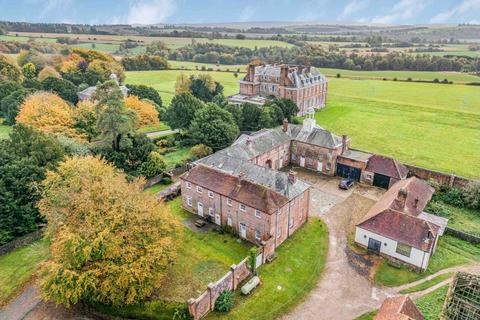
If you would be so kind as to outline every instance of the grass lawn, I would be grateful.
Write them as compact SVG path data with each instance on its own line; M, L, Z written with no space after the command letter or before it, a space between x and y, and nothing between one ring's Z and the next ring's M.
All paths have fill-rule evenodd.
M178 240L181 245L178 254L177 262L169 271L167 283L163 283L157 291L152 301L148 301L136 306L114 308L106 306L96 306L99 311L110 314L130 318L165 319L172 319L172 315L175 309L185 305L186 300L196 297L206 289L209 282L216 281L228 271L231 265L239 262L245 258L251 245L247 242L241 241L228 234L221 234L217 232L197 233L185 227L182 234ZM181 199L178 197L169 204L174 215L180 222L192 215L181 208Z
M391 287L397 286L415 281L437 272L441 270L459 265L466 264L476 261L480 261L480 245L476 245L444 234L439 240L436 251L430 261L427 270L421 274L409 270L405 267L395 267L390 265L386 259L383 259L375 274L374 278L375 284Z
M189 147L185 147L183 148L179 148L176 150L172 152L167 153L163 155L162 156L168 168L172 168L176 166L175 165L184 161L190 157L190 149Z
M210 68L211 68L215 71L222 70L220 71L225 71L229 70L231 72L236 72L239 68L240 72L245 72L246 68L246 65L225 65L217 64L201 63L189 61L183 61L169 60L168 62L171 68L190 69L201 69L201 67Z
M233 73L209 71L192 71L170 70L166 70L164 71L134 71L126 72L126 83L131 84L142 84L150 86L156 89L160 93L162 100L167 106L171 101L175 93L174 87L177 76L181 74L182 72L187 76L194 74L208 73L217 81L221 83L224 87L224 94L227 96L238 92L238 81L243 76L240 73L236 79L233 74Z
M22 247L0 257L0 306L18 289L36 272L38 264L44 260L45 260L48 254L48 242L45 240L39 240L27 246Z
M172 184L164 184L158 183L160 184L157 184L144 190L146 192L151 194L155 194L163 190L171 185Z
M449 213L447 218L449 219L448 224L449 227L462 231L467 233L480 235L480 213L479 211L467 208L461 208L453 206L446 204L444 204Z
M341 134L347 134L352 140L352 147L392 156L403 162L441 171L454 173L472 178L480 177L480 166L476 165L480 157L480 101L480 90L475 86L430 84L371 80L335 79L330 79L329 95L326 108L316 113L317 123L326 129Z
M151 125L143 127L138 129L137 132L142 133L149 133L159 131L169 130L170 128L168 125L162 122L160 122L160 124L156 126Z
M437 276L431 279L413 287L399 291L403 294L407 294L411 293L425 290L441 282L450 278L455 274L451 272L452 273L448 273Z
M255 289L249 297L243 297L237 291L235 299L235 306L227 315L216 312L210 314L206 319L254 319L258 320L269 319L275 319L289 310L301 301L310 290L314 288L320 275L324 269L328 248L328 236L327 229L322 221L311 218L308 223L299 230L289 239L280 246L277 252L278 257L273 263L265 265L259 268L259 276L262 283L260 287Z
M373 320L374 316L378 313L378 310L374 310L369 312L368 312L360 316L353 320Z
M448 290L448 285L439 288L415 300L415 303L424 316L424 320L439 320L440 316L443 306Z
M5 139L9 137L9 133L11 132L12 127L7 125L0 124L0 139ZM0 119L0 123L4 122L2 121L4 120Z

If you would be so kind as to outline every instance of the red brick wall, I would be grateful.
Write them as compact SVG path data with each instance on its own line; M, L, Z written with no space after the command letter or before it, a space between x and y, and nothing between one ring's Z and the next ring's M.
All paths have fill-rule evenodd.
M288 165L290 161L290 142L288 141L287 143L278 146L273 149L262 154L251 160L252 163L265 167L269 167L268 163L269 159L271 163L271 168L277 170L284 167Z
M337 155L341 153L341 146L336 149L332 150L322 147L312 145L297 141L293 141L291 151L292 154L291 159L291 164L298 166L302 165L301 164L301 157L303 156L305 159L305 163L304 167L313 170L317 170L319 161L323 162L322 163L322 168L321 172L325 174L332 175L335 173L336 161ZM327 164L331 164L329 168L327 168Z

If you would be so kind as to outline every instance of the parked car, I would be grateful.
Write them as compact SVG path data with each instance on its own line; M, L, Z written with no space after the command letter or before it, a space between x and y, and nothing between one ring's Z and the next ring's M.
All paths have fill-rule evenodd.
M351 188L354 184L354 180L347 178L345 178L340 181L339 186L340 189L347 190Z

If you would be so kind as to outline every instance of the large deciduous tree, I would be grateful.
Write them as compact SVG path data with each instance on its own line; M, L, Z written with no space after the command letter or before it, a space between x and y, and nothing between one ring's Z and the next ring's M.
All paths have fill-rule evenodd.
M162 100L160 95L159 95L158 91L151 87L144 85L136 85L128 84L125 86L129 89L128 94L136 96L142 99L147 99L152 101L159 107L157 108L162 108L163 106Z
M53 92L59 95L63 99L74 104L78 103L77 88L72 82L67 80L59 78L52 77L48 77L42 81L43 90Z
M3 55L0 54L0 81L10 80L19 83L23 81L23 75L21 71L21 70L16 63L7 57Z
M24 102L27 96L36 90L30 89L22 89L24 88L18 90L11 93L11 94L0 100L0 116L4 118L4 123L8 125L15 125L15 120L18 114L20 107Z
M73 108L56 94L44 92L36 92L25 99L24 103L20 106L20 111L15 122L29 125L39 130L44 132L64 135L73 138L81 139L84 137L74 129Z
M40 267L40 287L43 298L68 306L81 301L97 302L114 305L130 305L140 302L152 294L154 289L166 279L168 269L175 261L178 244L179 226L164 203L160 203L152 196L142 191L142 181L126 182L126 176L104 161L98 158L89 156L78 158L68 158L58 166L57 171L49 171L43 184L44 188L43 198L39 204L40 211L48 221L46 236L51 239L51 258Z
M208 103L207 106L197 111L193 120L188 129L188 136L194 144L203 144L210 147L216 151L224 148L231 144L238 134L239 130L231 114L227 111L212 103Z
M159 120L158 112L155 107L153 103L152 103L147 100L140 100L138 96L130 95L125 100L125 106L129 109L135 111L138 120L137 123L137 127L142 127L151 125L152 126L159 125L160 121Z
M182 93L175 96L172 101L170 106L167 110L165 115L167 123L174 129L184 129L188 128L194 117L196 111L201 109L204 107L204 103L189 93Z

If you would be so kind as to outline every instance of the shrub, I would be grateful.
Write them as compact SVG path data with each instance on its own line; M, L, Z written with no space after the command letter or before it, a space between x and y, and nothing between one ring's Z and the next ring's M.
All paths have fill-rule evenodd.
M166 165L164 161L162 156L158 153L153 151L149 154L146 162L142 163L140 170L143 175L148 178L164 173L166 169Z
M191 156L197 159L199 159L205 157L209 155L213 152L212 148L209 147L203 144L197 144L190 149L190 152Z
M464 199L466 206L471 207L469 208L480 210L480 182L471 182L464 191Z
M434 83L438 83L439 81L438 77L437 79L436 77L433 81Z
M406 79L408 80L406 81L412 81L412 78L410 77Z
M229 312L233 307L234 306L233 293L232 291L223 291L218 298L215 303L215 310L222 312Z
M67 80L59 78L53 77L46 77L42 82L42 86L45 91L50 91L55 93L59 95L63 99L72 103L72 104L76 104L78 101L77 91L77 87L71 82Z
M458 188L449 188L444 191L439 193L437 197L437 199L438 199L444 202L453 206L460 207L464 207L465 205L465 198L462 190Z
M446 206L441 202L437 201L430 201L427 207L426 211L428 212L442 217L449 218L450 214L450 212Z
M398 80L395 76L395 78L393 78L393 81L397 81Z
M49 77L51 77L60 78L60 74L52 67L50 66L46 66L40 71L37 77L39 81L42 81Z
M338 72L336 75L337 78L340 78L341 76L340 72L339 74Z

